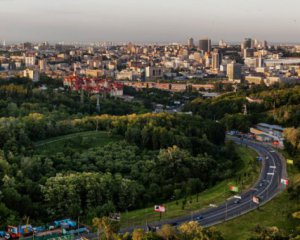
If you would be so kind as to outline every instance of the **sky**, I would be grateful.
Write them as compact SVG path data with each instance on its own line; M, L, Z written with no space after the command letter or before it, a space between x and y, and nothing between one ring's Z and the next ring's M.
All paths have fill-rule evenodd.
M196 40L203 37L210 37L215 43L222 39L231 42L238 42L246 37L250 37L271 42L293 43L300 42L300 0L294 0L0 0L0 40L4 39L8 42L41 41L58 42L91 42L100 41L150 43L161 42L184 42L191 36Z

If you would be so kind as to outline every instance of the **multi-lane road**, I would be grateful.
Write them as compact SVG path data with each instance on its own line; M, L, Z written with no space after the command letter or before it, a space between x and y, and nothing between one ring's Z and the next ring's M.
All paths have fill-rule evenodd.
M260 177L251 189L246 190L239 195L240 199L236 198L224 199L224 202L218 206L214 206L189 216L185 216L174 219L166 220L148 224L152 227L158 228L164 224L179 225L182 223L192 220L197 221L203 226L211 226L240 216L248 212L256 209L260 206L266 203L276 196L280 192L286 187L281 184L281 178L286 179L287 177L285 161L283 157L275 150L271 147L267 145L245 139L235 138L231 139L237 144L243 144L255 150L262 158L261 165L262 163ZM121 232L130 232L137 228L142 228L146 230L147 226L133 226L121 230ZM253 202L253 196L258 197L260 202L259 204Z

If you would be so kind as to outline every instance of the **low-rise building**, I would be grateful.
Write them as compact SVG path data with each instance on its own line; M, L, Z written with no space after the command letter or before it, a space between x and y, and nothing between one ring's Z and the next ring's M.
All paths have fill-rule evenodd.
M34 82L38 82L40 77L39 72L38 70L32 69L27 69L23 71L23 77L26 77L30 79Z

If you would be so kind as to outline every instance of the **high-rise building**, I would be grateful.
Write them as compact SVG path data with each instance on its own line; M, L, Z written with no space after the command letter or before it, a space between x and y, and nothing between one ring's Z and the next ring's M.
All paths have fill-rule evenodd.
M211 50L211 40L206 38L207 39L200 39L199 42L199 49L204 52L210 52Z
M220 54L219 52L215 50L215 51L212 52L212 69L215 70L219 70L220 66Z
M252 48L253 46L253 42L251 38L245 38L241 45L241 49L243 50L248 48Z
M194 39L193 38L189 38L188 41L188 46L189 48L193 48L194 46Z
M240 64L233 62L227 65L227 76L230 81L237 80L241 80L241 64Z
M261 46L261 48L266 49L268 48L268 44L267 41L263 40L265 41L262 41Z

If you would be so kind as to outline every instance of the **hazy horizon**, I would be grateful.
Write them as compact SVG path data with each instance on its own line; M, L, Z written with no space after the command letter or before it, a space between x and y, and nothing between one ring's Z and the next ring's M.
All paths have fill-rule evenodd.
M241 3L241 0L166 0L162 1L156 0L57 0L50 1L40 0L0 0L1 5L0 12L0 39L4 39L8 42L40 41L59 42L92 42L101 41L150 43L160 42L185 42L190 37L194 37L195 41L202 37L210 37L215 43L222 39L229 42L237 42L248 36L262 40L279 43L295 43L299 42L300 15L297 13L300 8L300 1L294 0L263 0L254 0Z

